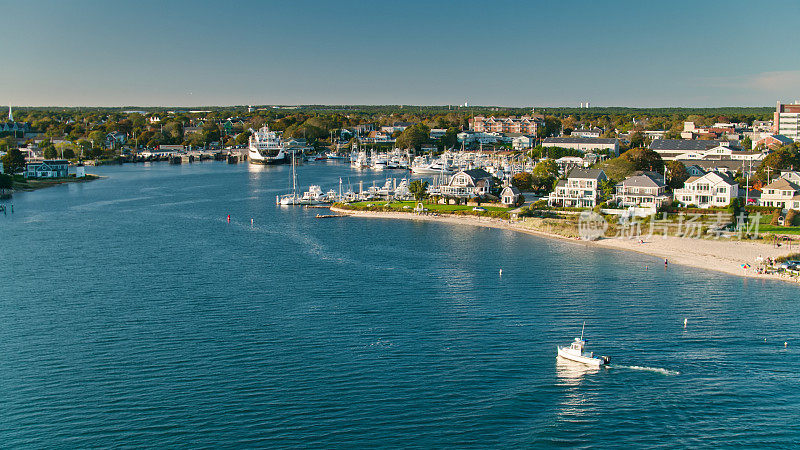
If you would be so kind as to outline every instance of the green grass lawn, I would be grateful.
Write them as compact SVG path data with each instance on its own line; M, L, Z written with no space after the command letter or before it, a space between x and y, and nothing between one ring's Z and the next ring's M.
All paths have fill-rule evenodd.
M368 207L367 205L386 207L398 210L413 210L417 203L412 201L394 202L388 203L385 201L366 201L362 202L351 203L350 205L357 208L364 208ZM422 202L425 208L432 212L444 212L467 211L473 211L474 206L460 205L448 205L432 203L428 203ZM481 205L481 207L492 212L505 212L510 210L511 208L497 206Z
M778 226L760 223L758 230L761 233L781 234L785 234L800 235L800 227L788 227Z

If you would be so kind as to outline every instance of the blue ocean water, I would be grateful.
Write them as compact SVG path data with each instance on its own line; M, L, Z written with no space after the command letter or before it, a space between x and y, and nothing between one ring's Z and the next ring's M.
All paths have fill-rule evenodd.
M649 447L790 447L800 445L799 287L790 284L745 279L674 265L665 270L656 258L492 229L412 221L351 218L316 220L317 210L275 206L275 195L287 191L290 168L205 163L179 166L159 164L91 168L108 178L14 195L14 214L0 215L0 444L5 447L344 447L439 447L626 446ZM591 372L556 360L555 349L578 336L584 319L592 351L612 356L613 368ZM352 172L346 164L316 163L299 167L301 183L338 189L338 182L380 181L385 174Z

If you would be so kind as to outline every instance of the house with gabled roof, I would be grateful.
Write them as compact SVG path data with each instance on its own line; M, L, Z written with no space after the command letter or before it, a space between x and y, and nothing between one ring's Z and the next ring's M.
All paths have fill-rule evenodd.
M508 206L516 206L519 201L521 193L520 193L519 189L514 186L509 185L504 187L500 195L501 203Z
M468 170L461 170L450 177L447 183L440 186L440 191L443 196L448 197L463 198L482 197L491 193L492 181L492 175L483 169L472 169Z
M24 174L25 178L61 178L69 176L69 160L58 159L60 160L51 160L31 161L26 163Z
M800 202L800 185L780 176L762 188L762 193L760 201L760 205L769 207L792 208L794 205L794 201Z
M601 182L608 179L604 171L600 169L588 169L574 168L569 173L566 179L558 181L554 190L548 197L548 206L575 207L592 208L596 206L600 197L599 190Z
M626 207L636 206L636 207L657 209L667 203L671 202L671 196L666 191L666 184L663 175L655 172L645 171L638 171L629 176L615 186L615 195L614 199L618 205Z
M711 171L701 176L693 176L686 180L683 188L674 190L674 198L684 206L692 205L696 205L701 208L716 207L724 207L729 205L733 199L739 197L739 189L738 185L730 175L724 173Z

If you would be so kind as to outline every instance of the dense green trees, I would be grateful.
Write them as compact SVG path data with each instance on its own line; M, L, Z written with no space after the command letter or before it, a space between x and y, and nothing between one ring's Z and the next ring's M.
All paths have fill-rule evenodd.
M537 163L532 172L531 188L538 192L543 192L550 191L559 175L559 168L555 161L551 159L544 159Z
M428 195L427 190L429 185L427 181L417 180L413 180L409 185L409 192L414 196L415 200L419 202L425 199Z
M425 124L415 124L405 129L396 140L396 147L404 149L414 149L419 151L422 145L428 142L430 135L430 130Z
M3 167L5 173L10 174L21 172L25 169L25 158L21 151L15 146L10 148L7 152L2 158Z
M793 168L800 168L800 157L796 144L782 147L767 155L756 171L753 180L768 184L767 175L769 171L771 179L780 174L780 170L787 170Z
M58 156L57 152L55 147L52 144L43 148L43 155L45 159L56 159Z
M678 161L668 161L666 165L668 185L671 189L677 189L683 187L684 183L690 176L684 164Z
M459 145L458 138L458 134L459 130L455 127L450 127L442 137L441 142L444 149L454 148Z
M634 170L649 171L663 172L664 163L660 155L656 152L647 148L633 148L622 155L621 158L624 158L630 161L634 164Z
M752 146L753 144L751 139L749 136L745 136L744 139L741 140L740 144L742 149L747 150L752 150Z
M4 174L0 174L0 194L4 191L11 190L13 187L13 177L10 175Z
M531 173L525 172L521 172L516 174L512 177L511 184L515 187L522 191L526 191L530 190L533 182L533 177Z

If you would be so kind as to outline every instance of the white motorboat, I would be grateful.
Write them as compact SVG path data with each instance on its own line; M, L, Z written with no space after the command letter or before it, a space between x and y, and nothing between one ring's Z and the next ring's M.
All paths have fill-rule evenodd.
M557 353L558 357L585 364L594 367L601 367L609 364L610 360L608 356L601 356L597 357L593 355L593 352L585 352L586 342L584 339L584 335L585 321L584 323L580 338L576 338L569 347L563 346L557 346Z

